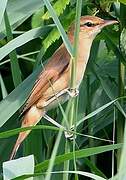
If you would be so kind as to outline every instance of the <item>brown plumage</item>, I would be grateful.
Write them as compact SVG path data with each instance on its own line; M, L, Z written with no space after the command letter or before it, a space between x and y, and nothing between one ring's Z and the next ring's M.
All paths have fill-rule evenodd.
M22 123L22 127L27 127L36 125L46 112L46 106L51 98L54 98L55 95L63 91L64 90L69 88L70 76L70 71L71 67L70 56L64 44L63 43L60 47L54 54L50 59L50 60L45 66L43 70L40 74L37 80L27 101L24 109L23 112L24 115ZM117 21L109 21L101 19L97 17L91 16L85 16L80 18L80 24L79 43L77 61L77 71L76 84L77 88L78 88L82 80L88 60L89 59L90 49L93 41L96 35L100 32L103 27L108 25L111 24L117 23ZM20 145L30 132L30 129L29 131L21 132L19 135L15 145L12 152L10 159L13 159ZM74 23L73 23L70 28L68 34L69 39L73 46L74 40Z

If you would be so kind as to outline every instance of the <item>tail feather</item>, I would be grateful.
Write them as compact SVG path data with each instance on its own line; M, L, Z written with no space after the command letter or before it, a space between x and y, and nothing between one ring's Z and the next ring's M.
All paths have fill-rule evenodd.
M26 113L24 117L22 122L22 126L20 127L25 127L34 126L39 122L41 118L45 113L44 109L39 109L35 106L32 106ZM11 154L10 159L11 161L14 158L17 152L17 151L19 148L24 139L27 137L31 130L27 130L29 131L20 132L17 140Z
M18 149L20 145L21 144L16 143L13 149L9 160L15 159L14 158L16 155Z

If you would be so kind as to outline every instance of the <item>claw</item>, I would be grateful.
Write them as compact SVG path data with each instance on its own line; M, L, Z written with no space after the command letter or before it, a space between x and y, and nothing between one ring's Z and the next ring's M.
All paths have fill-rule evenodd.
M76 136L74 134L74 132L71 132L74 130L74 126L73 125L70 129L70 132L66 131L64 132L66 139L68 139L72 141L75 137L76 138Z
M78 96L79 92L80 91L76 88L72 89L72 88L66 91L68 92L68 93L72 98Z

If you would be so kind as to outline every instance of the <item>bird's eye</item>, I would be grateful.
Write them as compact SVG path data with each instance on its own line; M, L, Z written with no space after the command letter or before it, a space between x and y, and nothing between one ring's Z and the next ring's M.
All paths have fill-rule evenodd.
M96 26L95 25L95 24L91 22L87 22L82 25L84 25L90 27Z

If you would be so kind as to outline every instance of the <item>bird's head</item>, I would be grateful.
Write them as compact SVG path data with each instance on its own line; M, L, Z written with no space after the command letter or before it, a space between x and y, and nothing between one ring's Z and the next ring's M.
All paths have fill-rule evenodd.
M94 39L97 34L101 31L103 27L117 23L119 22L115 20L105 20L95 16L82 16L80 19L80 34L81 34L83 38L89 38ZM69 32L73 31L72 30L74 31L74 25L75 27L74 22L71 27Z
M109 25L111 25L119 22L115 20L105 20L95 16L82 16L80 19L80 32L81 32L90 37L93 37L91 36L95 37L102 29L103 28Z

